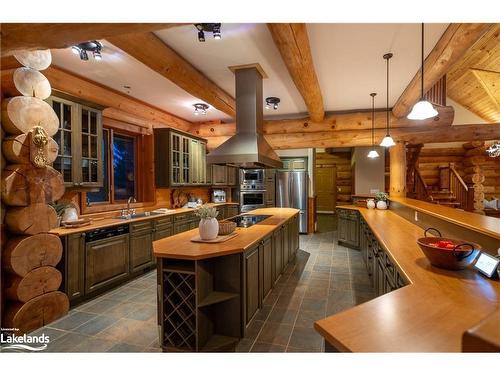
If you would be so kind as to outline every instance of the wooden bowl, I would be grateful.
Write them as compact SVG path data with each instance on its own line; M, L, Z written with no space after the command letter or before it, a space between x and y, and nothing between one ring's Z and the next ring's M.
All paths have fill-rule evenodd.
M440 232L434 228L429 228L424 231L424 237L417 240L418 244L432 265L441 268L451 270L460 270L464 269L472 263L476 258L481 249L480 245L470 242L466 242L443 237L442 237ZM436 244L440 241L448 241L453 244L449 248L444 248L436 247ZM427 232L431 230L435 231L440 236L434 237L427 237Z
M220 221L219 224L219 228L218 235L228 235L232 233L235 229L237 224L231 221Z

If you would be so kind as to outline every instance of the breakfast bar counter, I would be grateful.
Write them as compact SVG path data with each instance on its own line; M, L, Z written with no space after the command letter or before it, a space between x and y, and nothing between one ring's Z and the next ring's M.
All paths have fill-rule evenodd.
M352 308L315 322L315 329L322 335L333 350L352 352L458 352L462 350L462 337L463 333L480 322L500 307L500 281L486 278L471 269L459 271L449 271L431 266L417 243L417 239L423 236L423 229L407 220L391 210L377 210L351 206L340 206L341 209L360 212L362 222L367 226L386 255L388 260L407 281L406 285L385 293L377 298ZM497 249L489 249L490 253Z

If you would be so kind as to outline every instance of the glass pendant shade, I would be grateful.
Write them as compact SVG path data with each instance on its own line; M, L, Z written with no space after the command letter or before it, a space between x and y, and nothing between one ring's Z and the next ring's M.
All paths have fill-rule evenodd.
M380 157L379 156L378 152L374 149L373 148L370 152L369 150L368 156L367 154L368 158L372 158L372 159L376 158Z
M380 146L386 147L390 147L395 145L395 143L391 136L388 133L383 139L381 143L380 142Z
M429 101L422 99L413 106L412 111L408 114L407 118L411 120L423 120L434 117L438 115L438 113Z

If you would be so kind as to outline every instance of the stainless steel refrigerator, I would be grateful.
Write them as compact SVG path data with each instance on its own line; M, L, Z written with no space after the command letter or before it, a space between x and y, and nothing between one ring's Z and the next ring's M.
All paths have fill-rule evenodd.
M305 171L276 171L276 207L282 207L295 208L300 210L299 221L299 231L302 233L307 233L307 212L308 190L309 183L308 178L308 173Z

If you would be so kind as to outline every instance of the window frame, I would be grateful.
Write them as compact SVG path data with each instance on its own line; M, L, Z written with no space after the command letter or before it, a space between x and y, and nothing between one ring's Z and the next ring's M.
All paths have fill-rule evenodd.
M108 152L108 161L107 165L108 169L109 199L104 202L93 202L87 205L87 192L82 192L80 196L80 205L82 214L102 213L112 211L118 211L127 207L127 200L114 200L114 180L113 159L113 142L115 134L126 137L132 138L134 142L134 190L137 203L131 203L130 206L134 208L138 208L155 205L155 202L146 202L144 199L145 192L140 188L143 184L145 177L145 168L140 168L141 159L139 153L142 143L142 134L112 127L103 125L103 130L108 130L108 149L105 151Z

